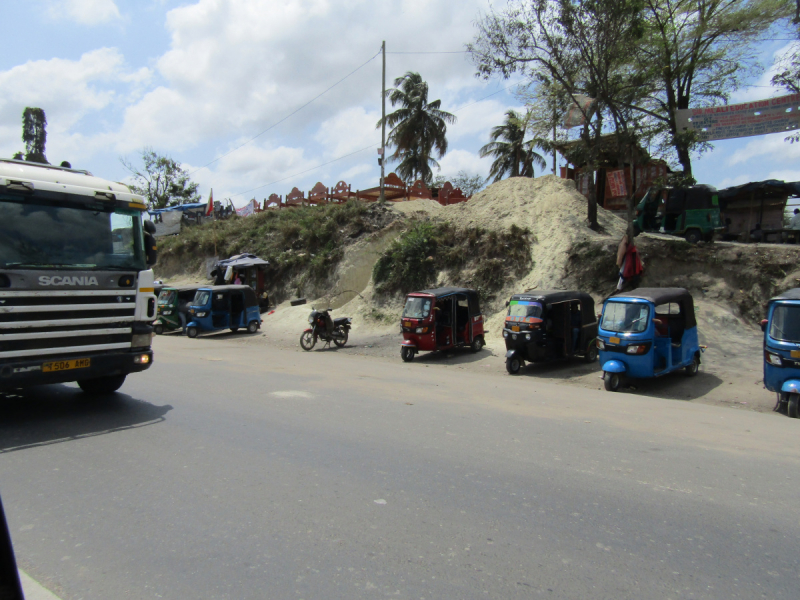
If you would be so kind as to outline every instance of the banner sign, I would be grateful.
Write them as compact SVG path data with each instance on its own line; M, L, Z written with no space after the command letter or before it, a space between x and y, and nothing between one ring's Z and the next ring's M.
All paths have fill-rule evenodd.
M241 208L236 209L237 214L242 217L249 216L256 213L257 208L257 204L254 198L248 204Z
M621 169L607 172L607 179L612 198L613 197L623 197L627 196L627 189L624 170Z
M677 130L692 130L696 132L700 141L707 141L738 138L781 132L787 132L800 128L800 94L793 94L784 96L734 105L679 110L675 111Z
M593 98L580 94L573 95L573 101L564 116L562 124L564 128L571 128L583 125L585 122L585 115L589 113L591 107L594 102Z

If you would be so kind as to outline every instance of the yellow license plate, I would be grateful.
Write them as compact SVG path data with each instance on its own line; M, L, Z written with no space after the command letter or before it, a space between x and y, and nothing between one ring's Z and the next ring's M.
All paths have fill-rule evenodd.
M403 324L403 326L408 327L413 327L414 323L409 321L405 321Z
M792 350L790 353L792 358L800 358L800 350Z
M610 337L609 342L613 344L619 344L621 340L617 337Z
M44 363L42 366L42 372L52 372L77 369L90 367L91 359L87 358L80 359L76 359L60 361L55 361Z
M513 332L518 332L520 331L520 327L518 326L512 326L511 328Z

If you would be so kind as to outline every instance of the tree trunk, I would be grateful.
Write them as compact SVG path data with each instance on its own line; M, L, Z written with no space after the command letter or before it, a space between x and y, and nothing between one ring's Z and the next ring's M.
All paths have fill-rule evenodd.
M691 156L686 144L675 141L675 146L678 159L683 169L683 174L685 178L693 177L692 176Z
M587 165L586 171L584 173L589 179L589 185L587 220L591 229L597 231L599 228L597 218L597 199L596 192L595 171L593 165L591 168Z

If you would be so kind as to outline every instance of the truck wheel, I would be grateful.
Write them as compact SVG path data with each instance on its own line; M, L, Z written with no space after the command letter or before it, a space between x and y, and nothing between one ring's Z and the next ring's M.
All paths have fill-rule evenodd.
M190 326L192 327L188 327L186 332L188 337L191 338L196 338L198 334L198 328L194 326Z
M154 331L156 335L162 335L164 330L163 325L159 323L159 324L154 325Z
M90 395L102 395L114 393L122 386L126 378L126 375L120 375L83 380L77 382L83 392Z
M603 379L606 391L610 391L614 392L618 391L621 386L621 376L617 373L604 373Z
M794 393L789 394L789 398L787 406L787 413L790 418L798 418L799 412L800 394Z
M596 361L598 357L598 350L595 344L593 342L585 353L584 358L585 363L591 363Z
M414 349L406 346L401 346L401 357L404 362L410 362L413 360L415 353Z
M699 229L691 229L686 232L684 237L687 242L691 244L695 244L702 240L702 235Z
M508 373L512 375L518 374L522 365L522 361L515 355L510 357L506 361L506 368Z
M247 329L248 333L253 334L257 332L258 328L258 322L254 320L248 323Z

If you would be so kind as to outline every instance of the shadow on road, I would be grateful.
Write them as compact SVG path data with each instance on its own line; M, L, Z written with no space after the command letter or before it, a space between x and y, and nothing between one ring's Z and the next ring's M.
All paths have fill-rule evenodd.
M0 392L0 453L7 453L32 447L53 444L155 424L164 421L166 413L173 408L169 405L157 406L121 393L95 397L88 396L77 388L64 385L47 385L14 392Z

